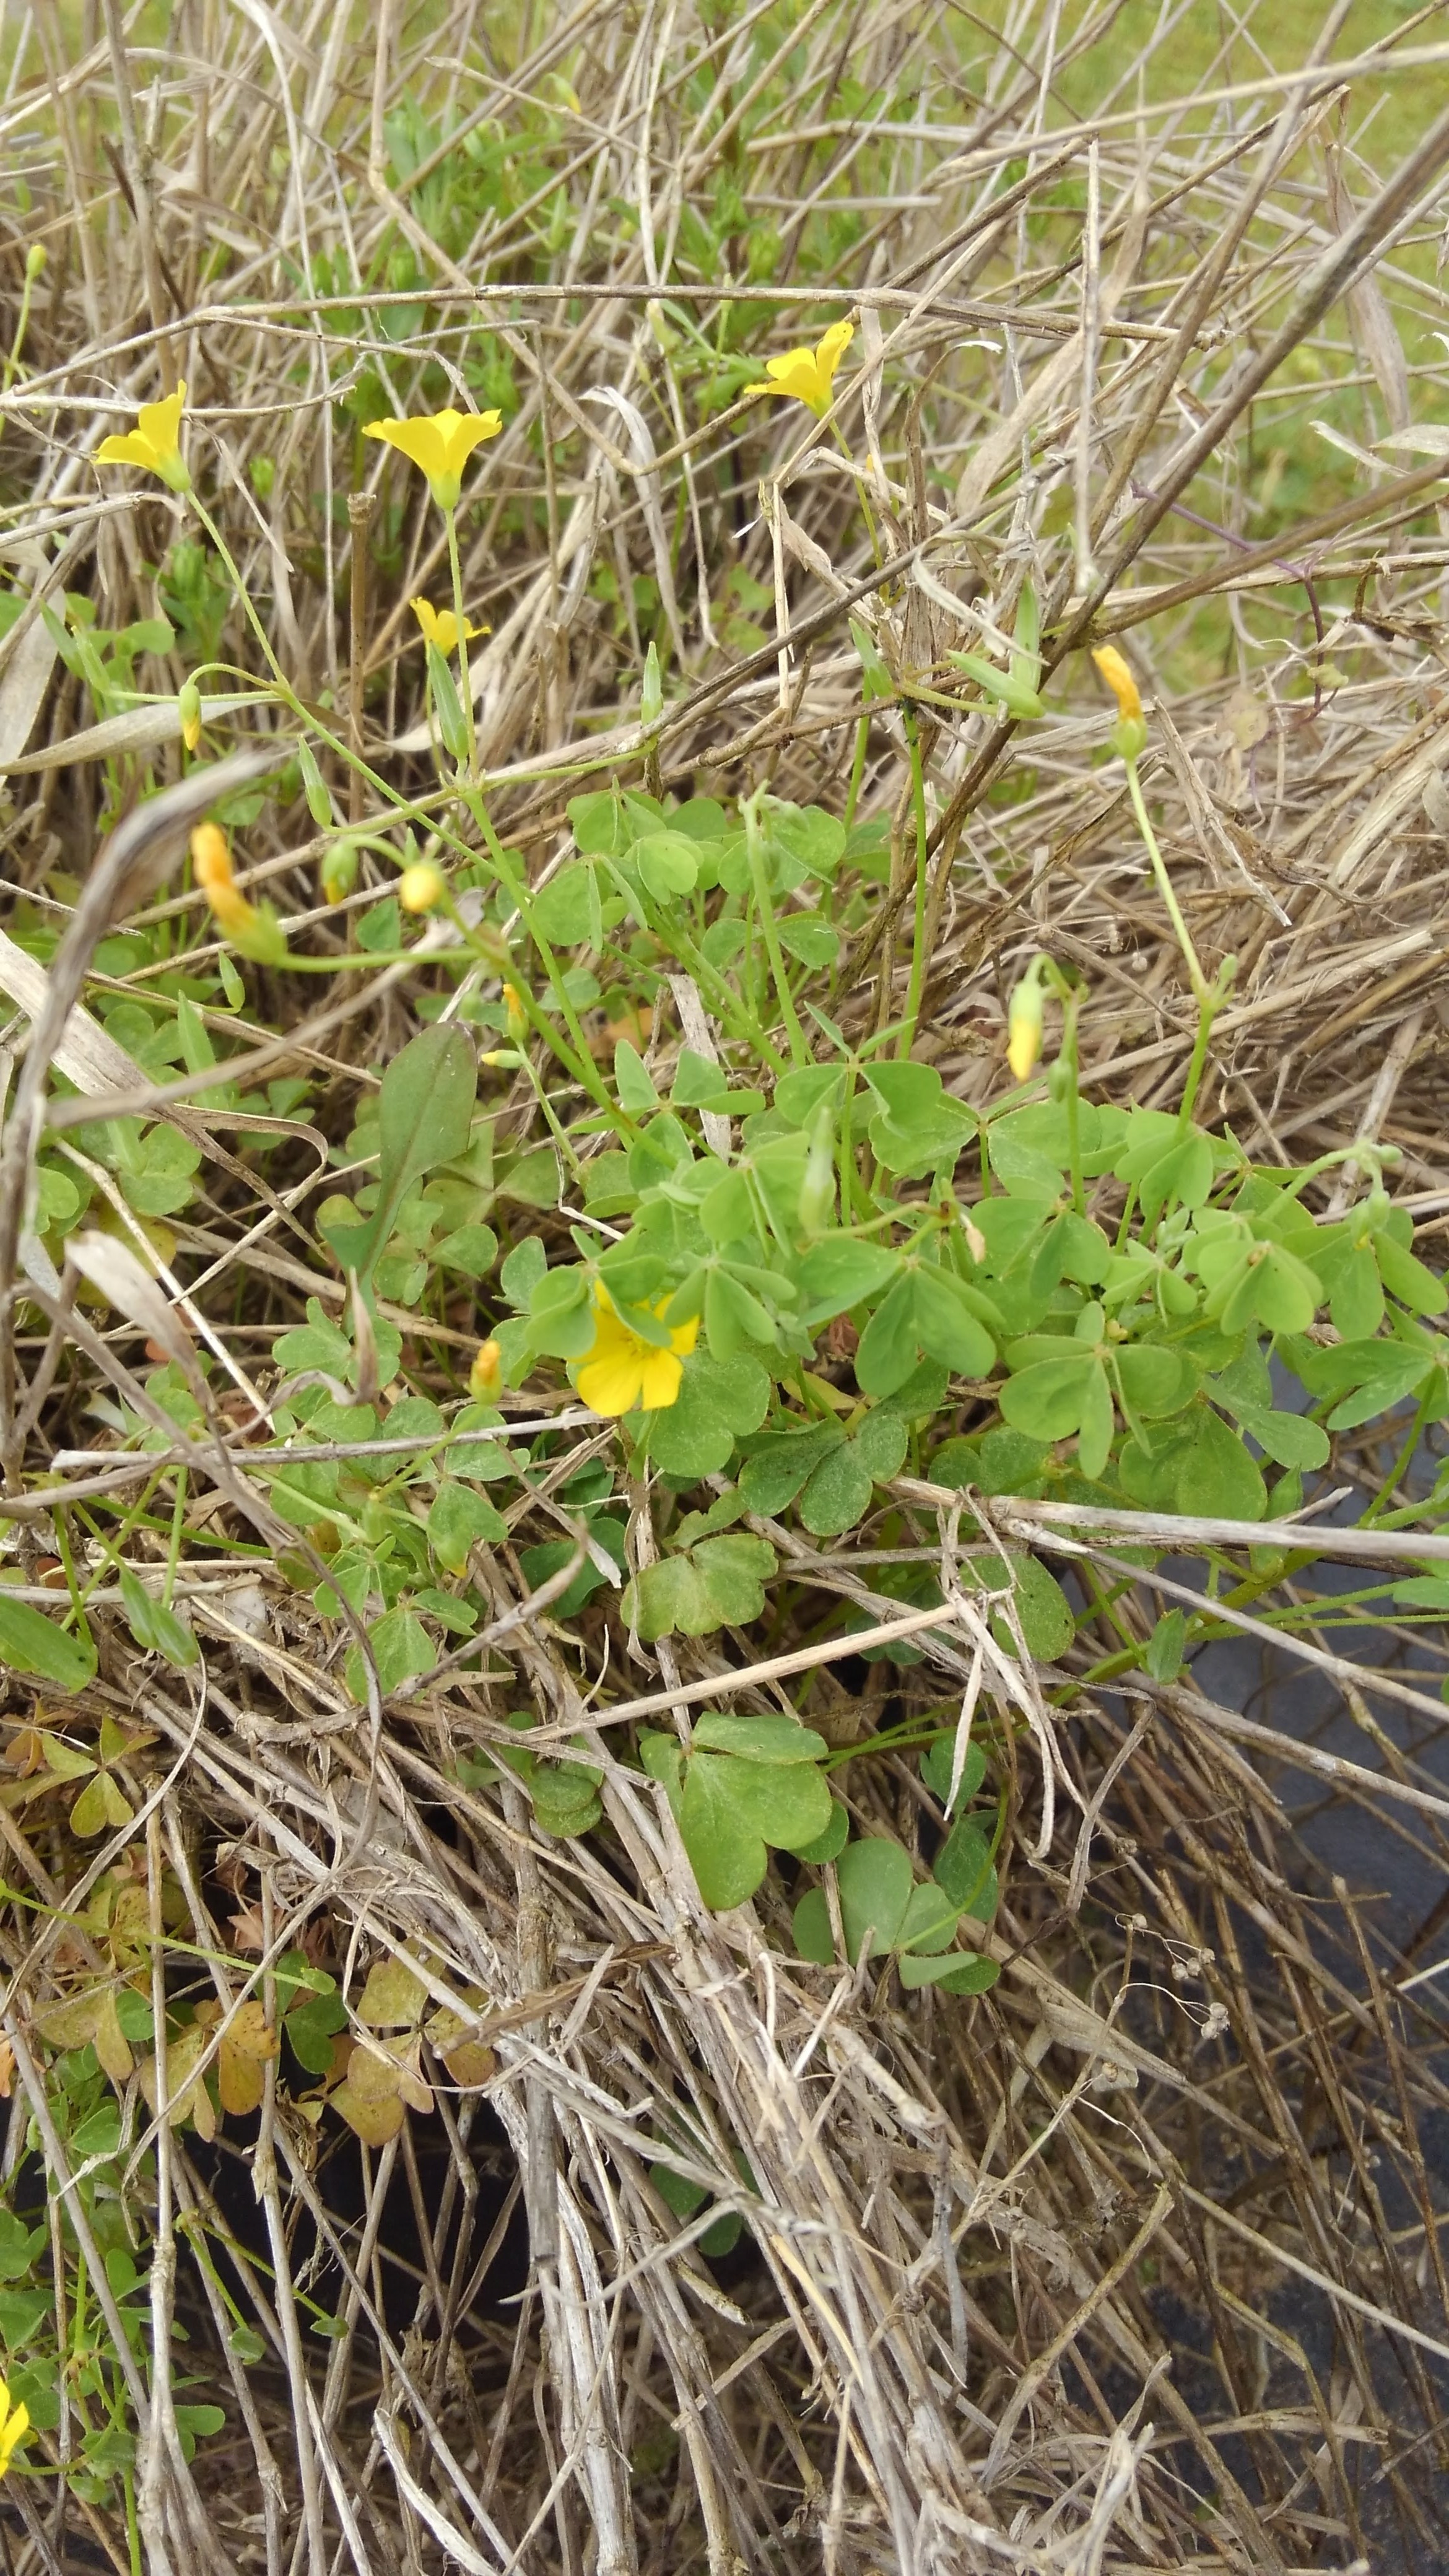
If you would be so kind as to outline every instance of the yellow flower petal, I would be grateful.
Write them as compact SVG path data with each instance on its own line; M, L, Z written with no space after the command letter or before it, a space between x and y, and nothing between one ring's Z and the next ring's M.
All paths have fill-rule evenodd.
M671 1348L677 1354L688 1357L696 1347L701 1320L697 1316L671 1330ZM664 1309L660 1307L657 1311L662 1317Z
M669 1408L677 1400L683 1376L681 1361L672 1351L648 1349L641 1345L640 1382L640 1401L645 1410Z
M628 1339L628 1347L586 1362L578 1371L577 1384L581 1399L596 1413L609 1418L617 1418L627 1413L638 1401L643 1381L642 1346L632 1334Z
M452 611L438 611L423 597L415 597L409 602L425 638L446 655L453 651L456 640L456 620Z
M831 385L840 362L854 336L854 327L849 321L840 321L827 329L815 353L817 366L826 383Z
M141 470L155 472L173 491L184 492L190 489L190 475L179 450L179 433L187 389L184 379L172 394L140 409L136 428L129 433L108 435L93 454L96 463L133 465Z
M766 361L767 382L745 386L745 394L770 393L802 401L821 418L832 407L834 378L841 359L854 335L853 324L843 321L830 326L814 350L802 346Z
M149 444L141 438L138 431L124 434L109 434L95 451L93 462L112 464L132 464L149 471L152 460Z
M409 601L425 638L447 658L457 650L458 634L456 614L451 608L436 609L425 598L417 597ZM468 640L490 633L491 629L485 625L470 624L465 625L465 635Z
M179 430L186 399L186 385L183 379L173 393L154 404L142 406L138 413L137 434L149 444L156 456L170 455L178 450Z
M393 446L427 475L435 502L444 509L456 508L461 495L461 476L469 457L480 443L500 433L503 418L497 409L478 414L466 414L449 407L436 414L410 419L381 421L365 424L363 433Z
M576 1370L575 1383L582 1399L597 1413L615 1419L641 1403L646 1410L667 1408L677 1400L683 1376L681 1359L694 1350L700 1328L697 1316L670 1331L670 1350L649 1343L617 1314L602 1284L594 1288L595 1336L590 1350ZM651 1310L661 1320L669 1302L667 1298Z
M8 2471L13 2454L31 2430L28 2410L23 2402L12 2409L9 2388L0 2380L0 2476Z

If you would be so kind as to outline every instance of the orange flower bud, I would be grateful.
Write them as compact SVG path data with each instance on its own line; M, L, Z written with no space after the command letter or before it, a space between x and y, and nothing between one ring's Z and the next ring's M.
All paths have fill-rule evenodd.
M1141 721L1143 712L1141 699L1134 676L1124 657L1115 647L1109 645L1094 650L1092 658L1100 674L1117 700L1119 715L1126 721Z
M493 1402L502 1388L501 1350L497 1340L490 1338L480 1345L470 1370L469 1383L470 1392L478 1401Z
M196 881L211 894L217 888L234 887L230 856L225 834L215 823L208 821L197 825L190 836L191 855Z

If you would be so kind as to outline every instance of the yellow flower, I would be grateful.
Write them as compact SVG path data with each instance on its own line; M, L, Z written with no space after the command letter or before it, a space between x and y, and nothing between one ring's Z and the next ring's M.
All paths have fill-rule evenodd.
M4 2381L0 2379L0 2477L8 2472L14 2452L28 2436L31 2427L27 2407L22 2403L12 2407L9 2389Z
M698 1317L672 1329L667 1350L647 1341L618 1316L604 1287L596 1285L593 1298L596 1319L594 1343L577 1368L575 1381L581 1399L596 1413L611 1418L621 1417L637 1404L645 1410L663 1409L675 1404L682 1380L682 1358L694 1351L699 1329ZM651 1310L661 1319L669 1300L665 1300Z
M1116 699L1120 717L1124 722L1141 721L1143 717L1142 704L1135 679L1124 657L1116 648L1109 645L1094 650L1092 657L1099 672Z
M178 436L187 390L184 379L174 393L159 402L140 408L136 429L127 434L107 436L96 450L93 462L132 465L158 475L175 493L189 492L192 481L179 449Z
M446 882L440 870L430 862L419 862L407 868L399 879L398 894L403 908L414 915L431 911L442 897Z
M213 822L203 822L191 833L190 846L195 878L204 890L216 922L241 953L261 963L277 965L285 961L288 953L284 937L271 906L254 907L235 883L227 841L221 829Z
M832 407L835 372L854 335L852 324L839 321L827 330L815 350L802 347L766 361L768 381L745 386L745 394L774 394L802 401L821 418Z
M456 614L452 609L437 610L425 599L416 596L410 602L426 640L437 647L446 658L457 650L458 630ZM465 635L468 640L490 633L491 629L485 625L477 626L465 625Z
M364 434L384 441L398 450L426 474L435 502L444 510L456 509L460 498L463 471L476 446L500 432L503 418L497 409L478 414L463 414L450 407L436 414L413 419L379 421L364 425Z
M1017 986L1011 996L1008 1018L1008 1064L1017 1083L1024 1082L1033 1070L1041 1050L1044 1012L1041 986L1034 973L1029 973Z
M480 1401L489 1402L496 1398L502 1386L501 1347L495 1339L491 1338L480 1344L470 1371L469 1386L471 1394Z

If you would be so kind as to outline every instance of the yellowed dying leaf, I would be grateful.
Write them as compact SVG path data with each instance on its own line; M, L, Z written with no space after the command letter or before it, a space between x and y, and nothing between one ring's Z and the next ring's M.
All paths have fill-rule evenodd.
M263 2099L265 2065L277 2056L279 2044L275 2030L267 2028L263 2003L255 1997L244 2002L231 2020L218 2050L218 2091L222 2109L241 2117L259 2108Z
M395 2092L391 2097L367 2098L359 2095L349 2081L344 2081L330 2096L331 2103L362 2142L369 2147L381 2147L400 2132L405 2115L404 2105Z
M455 2085L464 2090L475 2090L485 2085L496 2069L496 2053L483 2042L470 2034L472 2027L470 2021L451 2009L444 2008L436 2013L426 2026L426 2037ZM487 2009L488 1998L479 1990L471 1991L467 1999L478 2004L480 2014Z
M208 2047L211 2034L206 2022L199 2017L196 2021L170 2038L167 2054L168 2125L175 2129L192 2122L199 2136L209 2143L216 2135L216 2116L202 2077L194 2072ZM140 2065L139 2080L144 2097L154 2116L158 2111L156 2056L152 2053Z
M377 2047L354 2045L348 2064L345 2082L348 2089L357 2099L375 2102L396 2098L399 2090L399 2068L395 2058L378 2043Z
M371 2028L401 2027L411 2029L419 2023L426 2000L426 1990L413 1969L403 1959L392 1958L376 1963L369 1972L357 2010L359 2020Z
M46 2044L63 2051L85 2047L93 2037L99 2010L99 1990L92 1989L65 2001L46 2007L37 2017L37 2027Z
M120 2024L115 1990L107 1989L98 1999L98 2006L92 2038L98 2060L107 2076L119 2086L128 2081L134 2071L135 2061Z

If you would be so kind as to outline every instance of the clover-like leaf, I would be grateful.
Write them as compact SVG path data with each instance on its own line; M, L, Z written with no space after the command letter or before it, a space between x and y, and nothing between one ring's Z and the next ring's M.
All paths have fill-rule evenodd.
M649 1437L650 1454L655 1464L671 1477L695 1479L721 1470L731 1458L737 1437L755 1432L764 1420L770 1397L770 1378L765 1368L749 1353L741 1352L723 1360L702 1349L685 1359L679 1392L673 1405L655 1412Z
M421 2020L427 1998L427 1989L413 1966L400 1957L389 1957L373 1963L356 2007L358 2020L371 2029L415 2028Z
M464 1573L474 1543L502 1544L507 1536L507 1525L495 1506L473 1488L450 1478L442 1479L429 1509L426 1527L429 1543L441 1563L453 1574Z
M765 1580L775 1571L775 1554L769 1543L748 1533L730 1531L700 1541L685 1554L667 1557L644 1569L625 1590L622 1609L627 1620L637 1620L639 1634L647 1643L669 1634L705 1635L724 1625L747 1625L763 1613Z

